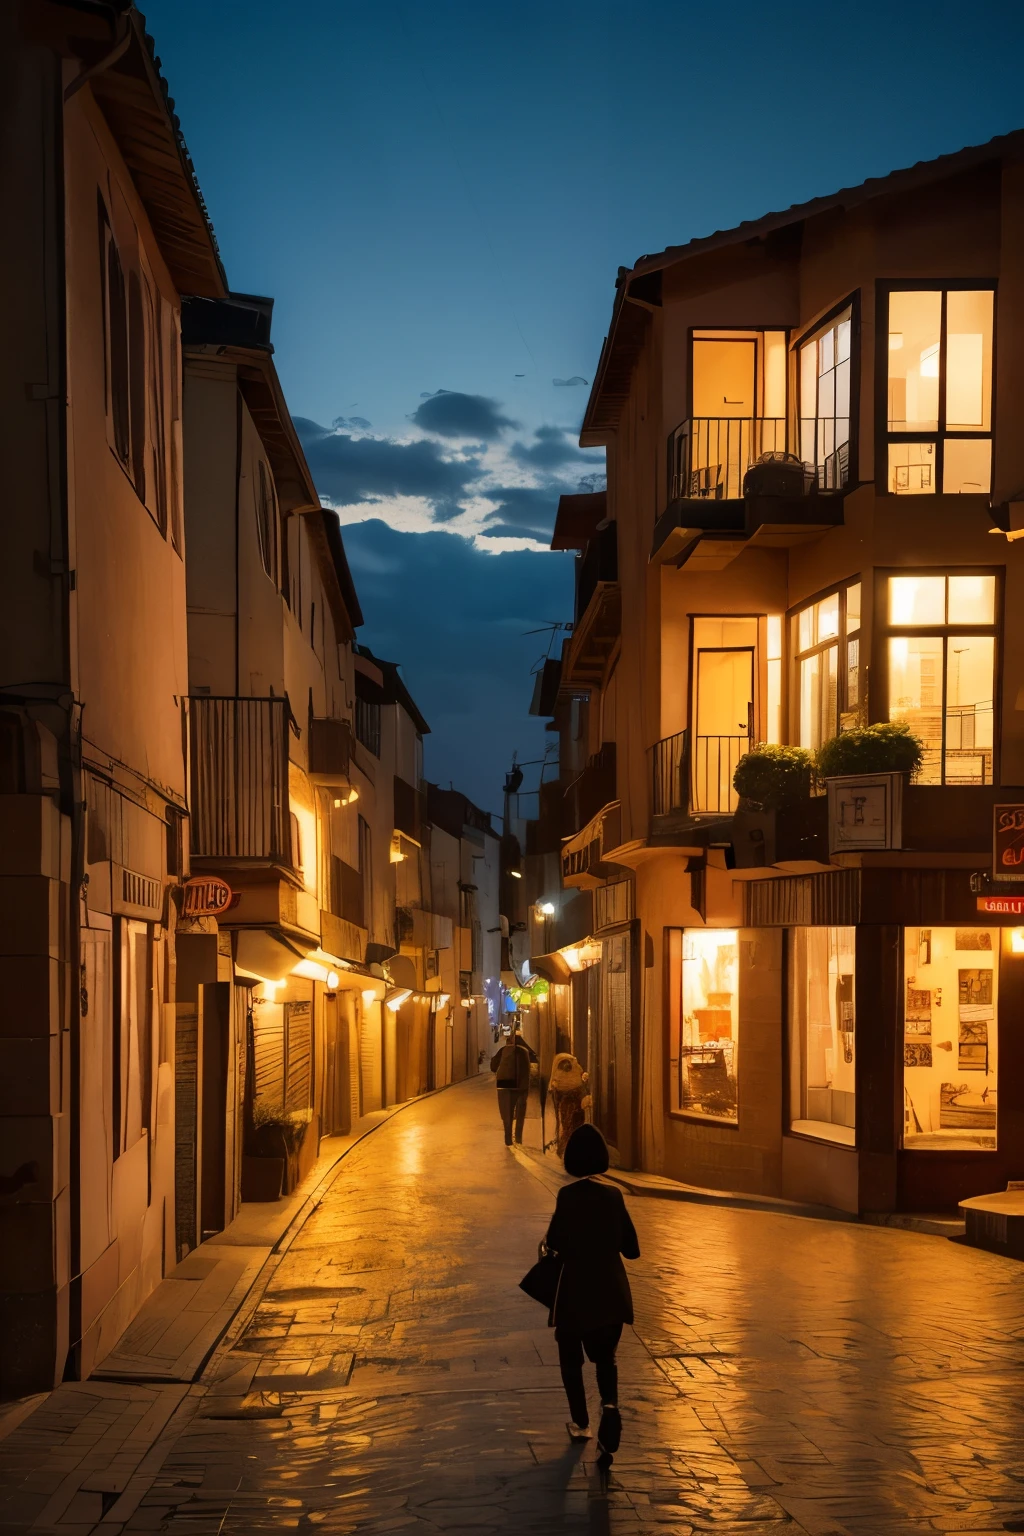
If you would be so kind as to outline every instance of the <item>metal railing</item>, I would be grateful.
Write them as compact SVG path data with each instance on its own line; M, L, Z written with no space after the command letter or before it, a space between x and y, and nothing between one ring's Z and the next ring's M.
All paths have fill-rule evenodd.
M193 856L272 860L292 864L288 788L288 737L290 710L286 698L249 698L192 696L189 701L189 748L191 849Z
M650 750L651 768L652 815L658 816L685 811L687 807L687 762L688 732L685 730L658 741Z
M690 418L681 423L671 435L668 442L670 499L737 499L743 496L743 480L747 469L765 453L786 451L786 418Z
M695 735L692 739L690 755L690 770L691 810L696 814L730 814L737 809L738 796L733 786L733 777L740 757L750 750L750 736L745 734L741 736L717 736Z
M799 454L804 463L814 468L816 487L821 490L835 490L844 488L849 481L850 458L849 419L832 419L802 418L799 423L800 435Z

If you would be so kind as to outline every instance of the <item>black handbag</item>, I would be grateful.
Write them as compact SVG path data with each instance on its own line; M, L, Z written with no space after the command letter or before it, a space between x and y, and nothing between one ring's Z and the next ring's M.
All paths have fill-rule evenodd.
M555 1253L547 1251L541 1253L537 1261L519 1283L521 1289L529 1296L543 1305L549 1310L553 1308L556 1298L562 1270L562 1258Z

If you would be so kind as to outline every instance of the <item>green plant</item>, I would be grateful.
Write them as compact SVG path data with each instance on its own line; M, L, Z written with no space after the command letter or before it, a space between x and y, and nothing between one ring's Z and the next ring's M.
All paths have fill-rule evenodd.
M311 1118L311 1111L287 1111L278 1103L273 1103L257 1098L252 1104L252 1124L255 1132L274 1129L279 1131L289 1151L293 1151L301 1141L304 1133L304 1128Z
M810 795L812 766L811 754L802 748L773 744L759 744L739 759L733 780L734 787L743 800L756 809L770 812L795 803Z
M816 755L815 769L821 779L864 773L904 772L913 775L920 769L923 757L922 743L904 722L883 722L845 732L824 743Z

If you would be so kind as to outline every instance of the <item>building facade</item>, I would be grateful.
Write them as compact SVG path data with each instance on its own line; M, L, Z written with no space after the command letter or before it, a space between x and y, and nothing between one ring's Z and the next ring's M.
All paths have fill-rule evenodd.
M561 890L537 893L561 913L571 891L590 888L593 918L561 947L563 961L608 967L601 917L621 915L629 1005L582 999L569 1028L604 1054L591 1064L596 1108L618 1135L620 1157L696 1184L816 1201L856 1212L947 1209L966 1196L1003 1187L1024 1165L1015 1020L1024 974L1024 937L1007 882L993 880L993 807L1024 799L1024 721L1020 701L1024 450L1018 424L1024 401L1020 334L1024 319L1024 135L1017 134L644 259L619 277L611 325L580 438L608 451L606 495L562 498L553 547L578 549L576 624L543 702L564 741L576 710L577 786L612 773L582 827L561 826ZM906 724L923 746L923 766L871 835L851 825L859 810L840 779L778 811L740 801L733 782L739 760L761 742L817 749L851 729L887 721ZM548 944L535 945L540 970L553 968Z

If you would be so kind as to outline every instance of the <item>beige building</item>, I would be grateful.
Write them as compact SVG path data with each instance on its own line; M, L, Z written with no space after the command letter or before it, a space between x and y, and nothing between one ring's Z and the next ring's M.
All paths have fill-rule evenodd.
M1023 527L1024 134L1015 134L647 258L623 271L580 442L608 449L607 495L562 498L553 547L578 549L575 628L543 703L576 767L560 777L561 807L535 830L539 860L561 838L562 891L537 861L530 895L563 911L570 892L589 892L590 919L532 949L563 995L567 1034L590 1061L597 1117L623 1159L698 1184L817 1201L860 1212L949 1208L962 1196L1005 1187L1024 1159L1014 1022L1024 990L1024 935L1010 885L991 882L993 805L1024 800L1023 558L1013 536ZM871 835L851 824L878 807L841 782L777 811L741 802L732 782L739 760L760 742L817 748L852 729L883 721L904 722L923 744L923 767L913 783L890 782L887 812Z
M0 820L0 956L6 1002L0 1036L0 1175L11 1182L0 1209L0 1351L4 1395L38 1391L93 1368L160 1278L174 1243L174 889L187 870L186 777L181 745L182 704L188 691L182 493L179 315L182 292L220 298L226 286L212 231L138 13L56 5L4 8L0 29L0 95L4 142L20 149L4 157L4 205L17 238L4 241L2 411L8 516L0 571Z

